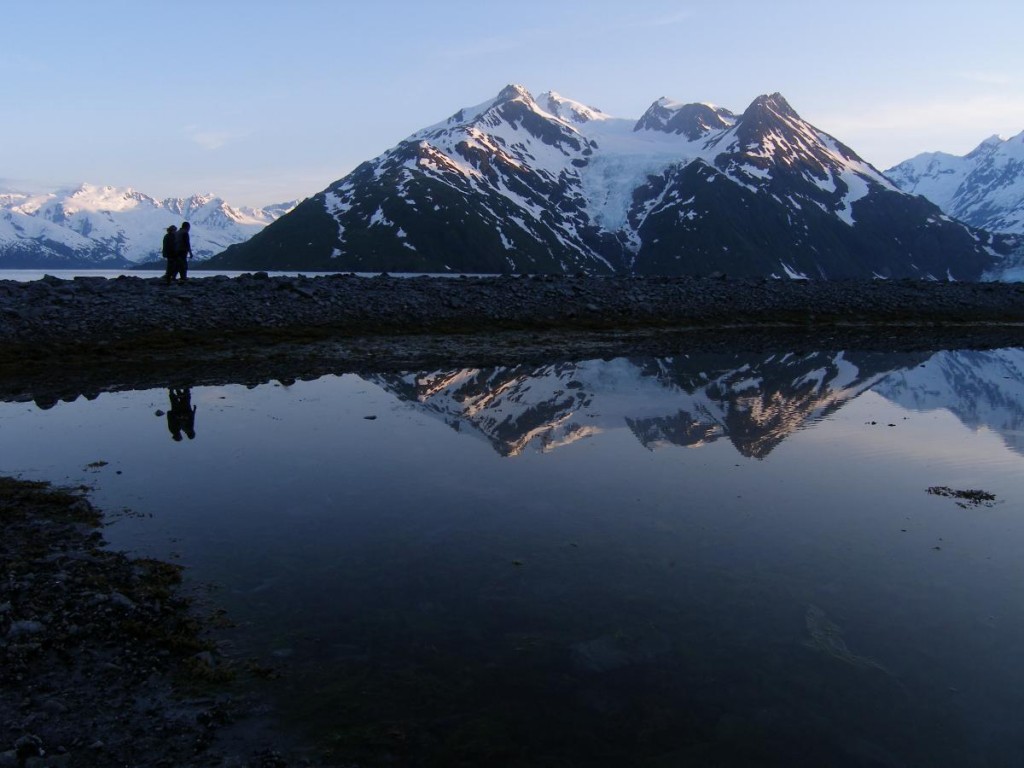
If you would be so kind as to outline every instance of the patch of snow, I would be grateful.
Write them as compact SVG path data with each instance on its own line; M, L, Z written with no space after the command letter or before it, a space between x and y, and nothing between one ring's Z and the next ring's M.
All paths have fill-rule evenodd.
M797 270L784 262L780 261L780 265L789 279L798 280L807 280L809 279L807 275Z
M367 227L380 226L385 226L389 227L394 225L386 216L380 206L378 207L372 215L368 223Z

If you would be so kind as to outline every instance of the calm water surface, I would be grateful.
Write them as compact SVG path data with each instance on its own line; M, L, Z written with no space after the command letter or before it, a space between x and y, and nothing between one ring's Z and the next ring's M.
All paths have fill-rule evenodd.
M282 670L270 687L289 727L364 765L1024 765L1024 611L1020 595L1024 571L1024 349L908 355L829 352L795 355L775 353L570 362L557 365L336 377L251 388L233 385L111 393L67 403L0 403L0 453L3 473L95 487L93 499L117 519L105 532L112 546L183 563L191 583L215 585L212 597L239 625L230 635L240 653ZM996 500L982 504L927 492L935 486L992 493Z
M76 277L85 277L113 279L122 276L145 278L155 278L163 276L164 270L136 269L132 270L120 269L105 270L101 269L0 269L0 280L10 280L20 282L27 282L39 280L48 275L64 280L72 280ZM194 269L189 269L189 276L198 278L219 275L236 277L246 273L239 271L210 271ZM271 272L272 275L296 275L305 273L293 272Z

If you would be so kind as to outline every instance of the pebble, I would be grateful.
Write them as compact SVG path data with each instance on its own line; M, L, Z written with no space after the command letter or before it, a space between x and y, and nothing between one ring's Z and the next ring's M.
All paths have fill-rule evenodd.
M110 594L110 601L115 604L119 605L130 610L134 610L136 606L134 602L123 594L115 591Z
M7 635L7 639L15 639L40 633L45 629L45 625L40 622L32 620L20 620L12 622L8 630Z

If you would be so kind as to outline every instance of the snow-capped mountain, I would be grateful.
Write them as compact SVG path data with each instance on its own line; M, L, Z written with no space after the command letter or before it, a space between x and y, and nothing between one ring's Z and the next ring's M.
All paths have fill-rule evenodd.
M985 274L985 279L1024 281L1024 131L1013 138L989 137L965 157L938 152L920 154L886 171L886 175L905 192L921 195L938 205L945 213L974 227L993 232L1010 233L1011 237L1004 239L1010 246L1010 256L996 262Z
M187 220L191 222L193 253L197 259L207 258L233 244L244 241L292 208L295 204L284 204L263 209L236 208L211 195L197 195L187 198L157 200L134 190L84 184L75 189L37 193L0 191L0 268L41 268L126 267L146 261L159 260L162 237L167 227Z
M991 136L964 157L940 152L922 153L884 172L903 191L925 196L951 216L976 227L995 232L1008 232L1024 235L1024 131L1010 139L1003 139L998 136Z
M520 86L509 85L494 98L419 131L314 196L249 240L215 257L213 264L226 268L422 271L426 272L706 274L719 271L734 275L827 278L884 276L976 279L1007 249L1001 240L953 221L927 200L905 193L839 141L801 119L780 94L760 96L740 115L710 104L683 104L660 98L637 120L616 118L550 91L535 97Z
M947 409L970 429L988 429L1000 435L1011 450L1024 454L1024 350L1004 350L916 353L822 352L791 354L705 354L658 358L594 360L543 365L449 370L365 377L375 384L444 421L455 430L484 439L501 455L512 456L531 450L547 452L614 430L627 429L650 451L670 446L697 447L726 439L744 456L763 459L789 436L820 421L869 390L913 411Z

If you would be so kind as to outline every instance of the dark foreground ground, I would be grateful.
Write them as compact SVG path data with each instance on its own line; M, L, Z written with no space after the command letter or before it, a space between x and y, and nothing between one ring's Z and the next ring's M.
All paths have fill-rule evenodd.
M0 766L18 768L137 766L260 766L304 765L307 759L278 754L273 732L257 727L260 704L251 696L232 695L235 682L261 674L262 670L219 652L210 631L224 620L216 610L202 607L182 591L180 567L149 559L133 559L104 547L100 529L104 517L79 490L57 489L42 484L0 477L0 719Z
M334 373L427 369L432 366L484 366L716 350L913 350L1018 346L1024 345L1024 285L897 282L824 283L682 278L656 279L521 277L443 279L339 276L277 279L257 274L233 279L213 277L174 285L138 277L0 282L0 401L35 401L39 407L113 390L311 379ZM181 594L176 567L107 551L98 533L99 514L80 493L0 478L0 766L274 766L310 764L286 750L259 725L259 702L231 698L234 677L262 673L223 656L208 638L222 617Z

